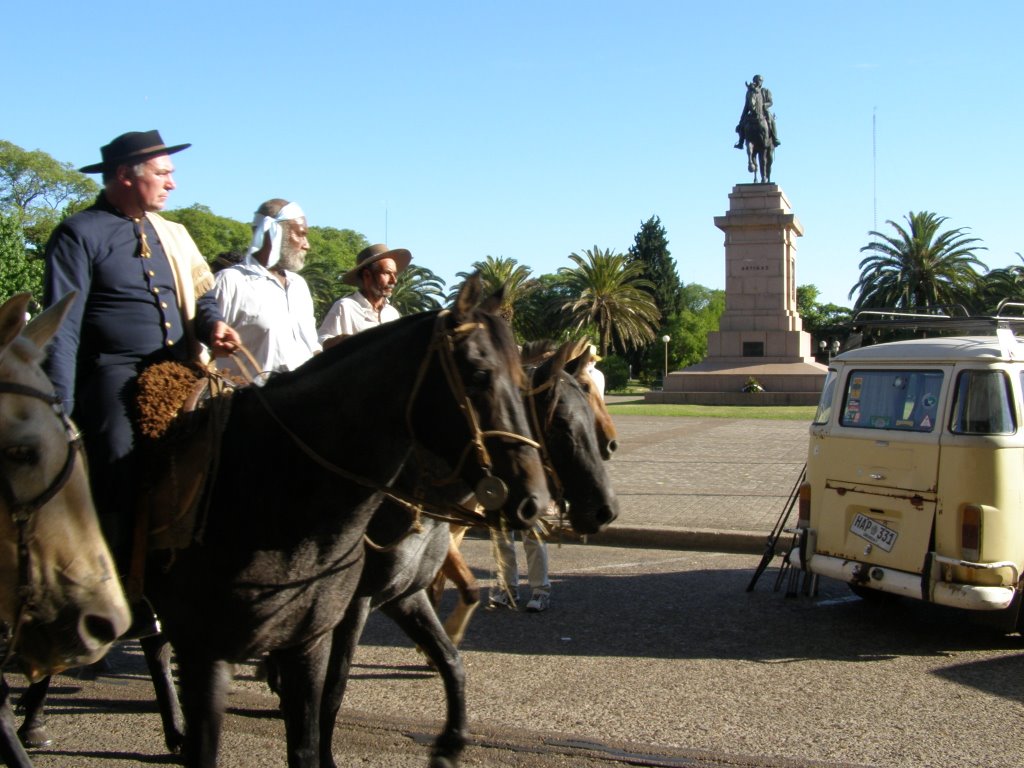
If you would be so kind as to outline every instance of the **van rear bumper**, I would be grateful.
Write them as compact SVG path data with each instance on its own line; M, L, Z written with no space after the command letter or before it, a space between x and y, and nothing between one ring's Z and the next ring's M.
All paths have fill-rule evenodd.
M812 554L803 563L797 547L790 554L790 563L812 573L859 585L880 591L952 607L970 610L989 611L1003 610L1009 607L1015 595L1015 588L1007 586L985 586L935 581L930 584L920 575L819 554ZM995 566L1004 567L1011 564L1002 563Z

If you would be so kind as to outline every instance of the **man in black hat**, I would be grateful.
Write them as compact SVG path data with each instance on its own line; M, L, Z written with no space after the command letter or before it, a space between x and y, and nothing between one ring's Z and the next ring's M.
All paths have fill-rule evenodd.
M135 380L143 367L164 360L192 361L203 355L202 342L217 354L231 353L238 345L238 334L224 322L212 293L213 274L184 227L157 216L175 185L170 155L191 146L187 144L167 146L156 130L123 134L101 149L102 161L79 169L85 173L102 173L104 188L93 205L63 221L53 233L45 251L44 303L49 306L70 291L77 291L76 300L51 345L45 368L66 407L83 431L89 463L91 485L101 525L122 574L129 564L135 508L134 430L132 416Z
M400 314L389 302L399 274L406 269L412 258L407 249L389 249L385 244L376 244L363 249L357 256L355 266L343 275L342 281L346 284L356 286L358 290L338 300L329 311L318 331L318 339L325 350L345 337L399 318Z

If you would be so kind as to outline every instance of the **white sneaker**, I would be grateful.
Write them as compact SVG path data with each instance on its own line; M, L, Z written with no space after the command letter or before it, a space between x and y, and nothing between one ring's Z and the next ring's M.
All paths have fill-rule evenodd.
M503 608L513 610L518 610L516 598L504 590L491 589L488 602L488 610L491 610Z
M550 602L550 591L542 589L535 589L530 600L525 607L528 612L542 612L548 609Z

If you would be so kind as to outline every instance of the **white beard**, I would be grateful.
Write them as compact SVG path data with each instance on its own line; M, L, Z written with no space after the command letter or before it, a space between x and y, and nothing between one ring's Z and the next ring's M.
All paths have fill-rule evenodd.
M294 272L300 272L304 267L306 259L306 252L287 243L282 243L280 256L276 267L282 269Z

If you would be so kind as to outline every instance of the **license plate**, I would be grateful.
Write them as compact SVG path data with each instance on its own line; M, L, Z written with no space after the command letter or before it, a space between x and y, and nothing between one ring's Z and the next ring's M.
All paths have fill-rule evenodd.
M873 519L863 514L858 513L853 520L850 530L853 534L865 540L887 552L891 552L898 536L896 531Z

